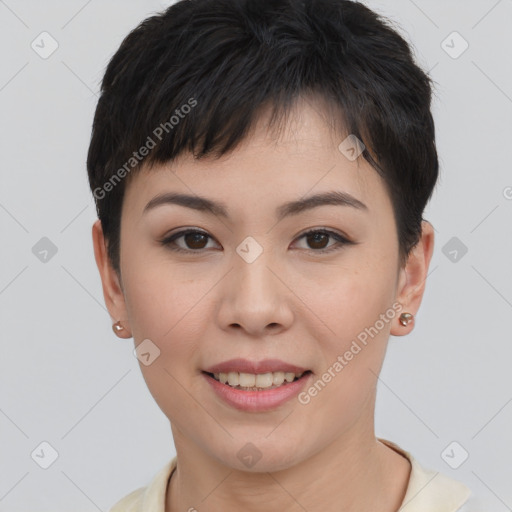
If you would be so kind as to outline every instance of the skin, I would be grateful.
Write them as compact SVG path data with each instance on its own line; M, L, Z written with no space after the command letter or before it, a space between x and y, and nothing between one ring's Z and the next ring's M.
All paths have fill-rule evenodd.
M402 268L399 264L399 247L391 201L381 178L362 157L350 162L337 148L346 135L338 135L325 121L320 103L299 100L279 139L270 136L265 122L259 122L240 146L220 159L194 160L190 154L130 177L123 204L121 230L121 280L108 261L100 221L93 225L94 249L106 304L114 322L120 320L125 329L121 337L133 337L136 345L149 338L161 351L149 367L139 363L148 388L170 422L179 463L167 489L166 512L187 511L245 510L391 512L399 509L411 474L408 460L376 439L374 429L376 385L390 335L407 335L415 325L401 326L397 314L306 406L293 399L269 412L243 412L230 407L214 394L200 370L236 356L254 360L277 358L312 370L314 383L349 348L355 337L396 303L414 315L420 307L433 248L433 227L424 220L421 239ZM284 202L331 190L348 192L367 206L367 211L339 205L325 205L276 221L274 210ZM144 207L154 196L165 191L191 193L225 203L230 219L176 205L163 205L143 214ZM164 236L191 227L207 232L210 237L198 241L182 237L175 242L189 253L175 252L159 243ZM248 235L256 239L264 250L254 262L248 264L235 250ZM342 246L334 238L317 239L300 236L310 228L330 229L357 243ZM236 454L247 442L253 443L263 456L251 469L244 466ZM338 245L338 249L323 254L318 250Z

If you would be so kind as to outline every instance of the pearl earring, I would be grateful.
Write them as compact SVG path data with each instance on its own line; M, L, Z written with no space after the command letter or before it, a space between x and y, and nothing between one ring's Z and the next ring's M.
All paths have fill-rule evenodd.
M123 331L124 329L124 327L122 326L120 321L118 321L112 325L112 328L115 334L117 335Z
M407 326L414 318L415 317L411 314L407 312L405 312L400 315L399 320L402 326Z

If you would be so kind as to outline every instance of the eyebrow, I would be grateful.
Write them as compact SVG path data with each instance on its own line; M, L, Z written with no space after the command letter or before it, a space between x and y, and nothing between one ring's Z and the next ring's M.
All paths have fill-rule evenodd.
M327 205L346 206L361 210L368 211L368 207L358 199L348 193L340 191L332 191L328 192L320 193L314 195L285 203L276 209L276 216L279 221L288 216L295 215L314 208ZM228 210L224 203L215 201L201 196L169 192L160 194L156 196L148 202L143 211L143 214L161 205L172 204L178 205L200 211L209 212L220 217L229 218Z

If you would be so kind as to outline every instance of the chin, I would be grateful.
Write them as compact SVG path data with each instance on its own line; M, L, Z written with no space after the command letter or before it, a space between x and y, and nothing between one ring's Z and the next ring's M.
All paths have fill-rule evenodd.
M251 437L245 437L246 441L242 441L237 435L236 440L231 441L224 452L213 454L217 460L226 466L235 470L254 473L275 472L288 469L300 463L304 459L297 451L297 444L301 445L303 443L291 442L286 443L286 439L275 439L271 441L263 437L253 437L251 442Z

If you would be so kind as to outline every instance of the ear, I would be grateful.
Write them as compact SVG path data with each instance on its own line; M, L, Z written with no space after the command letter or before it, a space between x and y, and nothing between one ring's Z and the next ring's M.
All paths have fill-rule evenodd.
M434 233L433 226L427 221L423 220L421 237L417 244L411 251L404 267L400 269L398 283L396 300L404 307L401 312L408 312L415 316L419 309L425 288L429 265L433 253L434 243ZM398 315L393 324L390 333L395 336L402 336L410 333L414 326L414 322L410 322L407 326L403 326L399 320Z
M95 259L101 277L103 292L105 303L112 319L112 324L120 320L124 328L117 336L124 338L128 338L132 336L128 324L126 307L123 290L118 276L111 264L107 254L106 246L101 221L97 220L93 225L92 230L92 235Z

